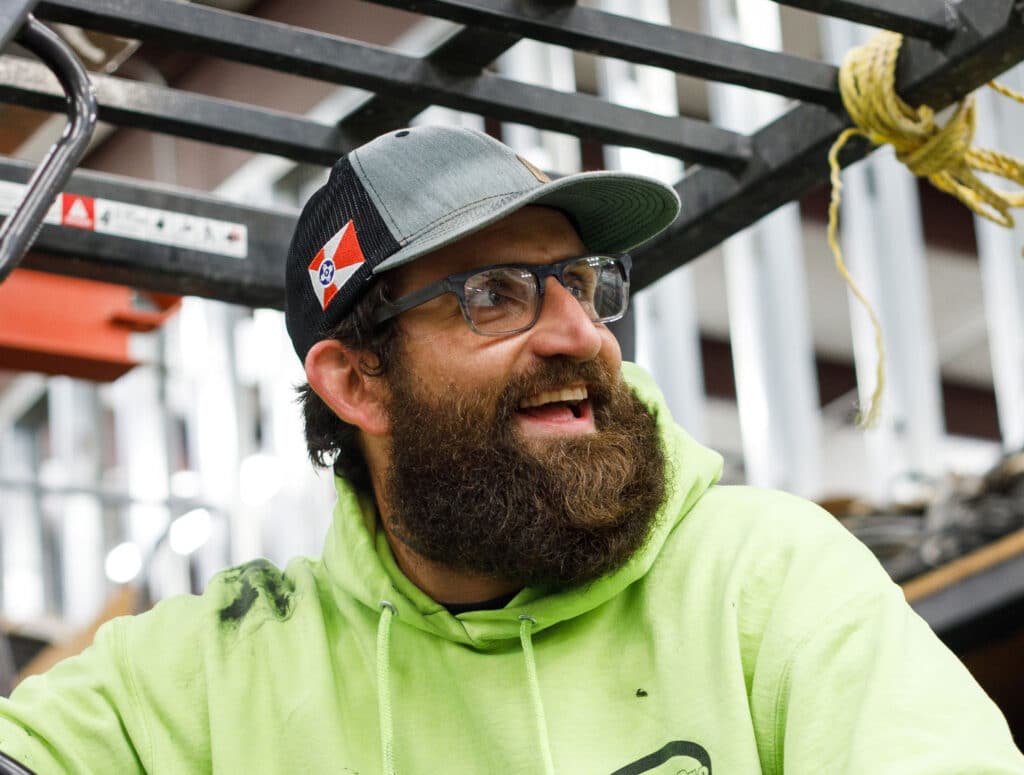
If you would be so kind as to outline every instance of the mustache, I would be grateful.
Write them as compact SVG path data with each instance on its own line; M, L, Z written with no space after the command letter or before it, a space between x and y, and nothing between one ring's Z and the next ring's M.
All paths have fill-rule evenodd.
M537 394L569 385L584 384L587 388L589 400L595 405L605 405L611 400L619 375L597 360L577 362L563 356L558 356L544 361L528 372L514 375L507 379L497 398L497 418L511 418L523 400Z

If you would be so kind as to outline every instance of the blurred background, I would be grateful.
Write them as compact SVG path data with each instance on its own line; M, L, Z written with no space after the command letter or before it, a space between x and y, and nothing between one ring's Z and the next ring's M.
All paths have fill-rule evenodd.
M627 353L655 374L679 422L727 458L725 480L787 489L819 501L871 547L913 601L938 600L928 618L1003 706L1021 740L1024 686L1017 665L1024 641L1024 290L1024 228L999 229L908 173L885 149L845 171L841 237L850 267L880 315L886 339L887 383L880 426L865 432L854 421L873 390L876 349L863 309L852 303L825 244L827 189L817 189L635 295L629 318L617 329ZM19 268L0 288L0 627L10 638L0 650L0 689L88 643L96 623L172 594L201 591L215 571L261 555L281 565L296 554L318 555L334 501L331 477L308 463L294 389L304 378L278 311L158 294ZM793 105L785 99L524 39L490 68L510 79L596 96L658 113L700 118L749 134ZM100 125L82 168L211 193L224 199L292 214L326 177L326 168L148 132ZM335 122L367 93L257 67L55 24L90 70ZM587 0L583 5L836 64L872 30L762 0ZM353 0L212 0L209 5L421 55L452 34L452 23ZM686 173L679 160L433 107L415 122L458 124L490 132L551 173L618 167L676 182ZM36 163L60 134L64 117L16 105L0 105L0 153ZM1024 156L1023 109L990 93L979 93L979 142ZM0 214L17 201L0 183ZM1024 78L1018 69L1000 79L1021 90Z

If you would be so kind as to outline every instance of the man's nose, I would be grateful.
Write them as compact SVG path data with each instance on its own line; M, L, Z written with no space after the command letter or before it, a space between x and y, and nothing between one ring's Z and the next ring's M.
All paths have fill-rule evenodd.
M594 359L600 350L602 343L600 328L590 317L577 298L553 277L548 277L540 317L531 332L531 346L539 357L565 356L580 362Z

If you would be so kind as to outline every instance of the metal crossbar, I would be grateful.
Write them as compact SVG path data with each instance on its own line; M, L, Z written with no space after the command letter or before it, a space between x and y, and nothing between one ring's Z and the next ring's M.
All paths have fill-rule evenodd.
M251 106L108 77L95 77L101 117L107 121L325 164L380 132L403 126L427 106L438 105L573 134L587 140L638 147L696 162L676 187L683 201L683 215L670 230L636 254L633 288L643 287L826 180L825 149L850 122L838 102L834 66L549 0L375 0L380 3L438 16L466 25L421 58L316 32L185 3L120 0L42 0L35 9L39 17L373 91L333 127ZM162 290L213 297L256 306L280 306L283 295L280 265L295 216L230 205L201 195L80 173L67 186L78 193L232 221L249 233L247 262L184 247L158 244L52 226L43 227L31 266ZM954 5L937 0L778 0L782 3L897 30L909 36L901 54L896 86L907 101L943 108L1024 58L1022 7L1016 0L962 0ZM735 83L801 100L783 116L748 137L692 118L664 116L613 104L585 94L565 94L486 73L488 65L523 36L722 82ZM58 110L58 93L36 65L0 58L0 99ZM0 160L0 180L22 181L28 175L23 163ZM841 160L848 164L869 151L865 143L851 142Z
M519 0L416 0L416 11L463 24L516 32L525 37L592 53L665 69L700 78L744 86L814 103L839 106L835 66L786 54L768 51L704 35L582 7L540 9L536 3ZM409 8L407 0L372 0L377 3L399 8Z
M248 150L278 155L309 163L330 165L345 151L338 128L288 114L215 98L205 97L147 83L94 74L90 76L96 91L100 120L122 126L150 130ZM64 95L47 68L24 59L0 56L0 98L30 107L58 111L63 109Z
M693 259L785 203L796 199L828 179L826 153L836 136L850 124L848 117L810 105L799 105L753 135L754 152L761 164L753 165L738 177L710 167L694 170L675 187L683 202L682 214L672 227L646 246L634 267L633 279L639 289L647 286L681 264ZM1024 18L1017 4L1008 0L982 0L958 5L970 26L965 26L940 50L922 40L906 40L897 73L897 90L912 104L926 104L941 110L1024 59ZM871 148L859 138L850 141L839 158L844 166L865 156Z
M522 39L518 36L501 32L463 27L457 30L438 45L425 58L439 68L453 72L462 72L468 75L477 75L502 54ZM388 98L374 93L337 123L347 148L355 148L390 128L405 126L417 115L429 107L431 103L413 99Z
M25 23L37 0L6 0L0 7L0 50L4 49L14 38Z
M86 151L97 121L96 100L86 71L70 49L56 34L29 14L16 39L45 62L59 81L62 99L56 110L66 109L68 120L65 130L30 179L25 196L13 212L0 226L0 283L10 274L34 239L49 207Z
M939 43L946 41L956 33L958 24L954 4L937 0L900 0L896 3L886 0L776 0L778 3L889 30Z
M33 252L27 255L21 266L153 290L208 297L255 307L283 308L284 293L282 264L298 213L236 205L207 195L151 185L89 171L78 171L73 174L65 189L75 194L173 213L189 213L241 225L247 233L248 255L245 261L183 247L78 229L44 225ZM33 165L18 160L0 157L0 180L23 183L28 180Z
M695 119L660 116L610 103L584 94L570 94L485 74L473 77L443 69L432 62L334 36L231 13L174 2L139 3L123 0L61 0L41 3L37 12L44 18L87 25L104 32L167 44L252 64L355 87L403 99L427 99L433 104L586 137L602 142L637 146L692 161L737 168L749 159L749 140L744 136Z

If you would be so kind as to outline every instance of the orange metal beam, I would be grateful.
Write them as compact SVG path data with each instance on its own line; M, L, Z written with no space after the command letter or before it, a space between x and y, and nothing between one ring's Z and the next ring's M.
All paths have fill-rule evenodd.
M129 351L129 336L132 332L153 330L175 312L180 302L177 296L147 295L147 309L139 309L137 302L140 293L126 287L23 269L18 269L0 287L0 368L14 370L66 375L98 381L112 381L138 364Z

